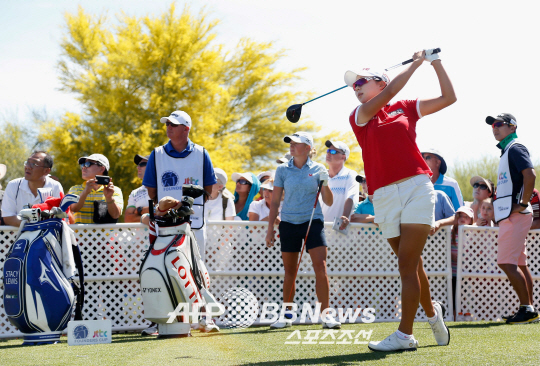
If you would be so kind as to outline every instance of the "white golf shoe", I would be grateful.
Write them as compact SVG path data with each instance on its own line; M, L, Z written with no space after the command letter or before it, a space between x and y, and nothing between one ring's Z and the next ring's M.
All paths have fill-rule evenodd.
M433 305L434 309L437 316L437 320L433 323L430 321L428 321L432 329L435 338L438 345L445 346L449 344L450 340L450 334L449 330L444 321L445 307L439 302L434 300Z
M270 329L280 329L290 327L292 326L292 321L289 319L277 319L279 320L270 325Z
M200 324L199 330L202 332L219 332L220 328L216 325L212 319L207 320L203 316L199 321L199 326Z
M395 332L389 336L382 341L372 341L368 343L368 348L373 351L386 352L416 351L418 346L418 341L411 334L411 338L407 340L403 340L399 338Z
M324 321L324 319L322 323L323 325L323 329L341 329L341 323L332 318L331 317L329 321Z

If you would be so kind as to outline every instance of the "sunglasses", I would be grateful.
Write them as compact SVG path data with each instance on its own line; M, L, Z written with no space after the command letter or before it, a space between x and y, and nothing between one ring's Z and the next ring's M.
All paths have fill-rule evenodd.
M31 168L32 169L36 167L42 167L46 168L46 166L40 165L37 164L28 160L24 162L24 166L27 167Z
M373 80L379 81L382 79L375 77L368 77L366 78L362 78L355 81L353 85L353 89L357 87L360 87L367 83L368 81Z
M243 185L251 184L250 182L244 179L240 179L235 183Z
M138 165L138 167L146 167L147 166L147 162L140 162Z
M422 159L427 160L429 160L433 157L429 155L426 155L422 157L424 158Z
M505 121L497 121L492 124L492 128L499 128L506 124L510 125L509 124L509 123Z
M344 154L343 152L333 149L329 149L328 148L327 153L334 155L339 153L340 154Z
M175 124L169 121L167 121L166 124L167 127L171 126L172 127L177 127L181 125L179 124Z
M92 165L103 166L99 163L95 162L85 161L84 163L80 164L79 164L81 169L85 168L84 167L88 168L92 166Z
M488 186L484 184L476 183L473 186L473 188L479 188L483 190L487 190L488 188Z

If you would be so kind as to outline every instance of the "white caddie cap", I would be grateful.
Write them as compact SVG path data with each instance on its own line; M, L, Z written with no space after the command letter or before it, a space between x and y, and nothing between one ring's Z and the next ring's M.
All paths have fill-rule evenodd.
M232 179L235 183L236 182L240 179L243 178L252 184L253 184L253 178L251 173L233 173L232 175Z
M224 185L226 185L228 178L226 173L223 169L219 168L214 168L214 172L216 176L217 179Z
M192 124L191 118L190 117L186 112L178 110L171 113L172 114L168 117L162 117L160 120L161 123L165 123L169 121L174 124L179 125L181 124L191 128Z
M327 140L325 143L326 147L331 147L332 145L336 148L343 151L345 154L347 160L350 154L350 150L348 146L343 142L335 140Z
M87 159L95 161L99 163L105 167L108 171L110 168L109 162L108 160L104 155L100 154L91 154L90 156L86 157L82 157L78 159L78 164L83 164Z
M380 79L388 84L391 81L387 74L374 69L368 68L364 68L358 73L349 70L345 73L344 78L345 83L352 88L358 77L376 77Z
M299 131L301 132L297 132L292 135L285 136L283 140L285 141L283 142L289 143L293 141L297 143L303 143L308 145L313 148L313 139L310 133Z

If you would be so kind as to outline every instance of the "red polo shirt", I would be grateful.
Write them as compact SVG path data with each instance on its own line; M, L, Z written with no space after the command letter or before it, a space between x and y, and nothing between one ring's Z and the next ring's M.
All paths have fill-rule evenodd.
M432 173L423 158L416 144L416 124L421 116L418 110L418 100L404 100L384 106L365 126L358 126L356 122L358 107L351 113L349 120L354 133L361 148L368 187L368 194L372 195L377 189L407 177L421 174L425 174L431 177Z

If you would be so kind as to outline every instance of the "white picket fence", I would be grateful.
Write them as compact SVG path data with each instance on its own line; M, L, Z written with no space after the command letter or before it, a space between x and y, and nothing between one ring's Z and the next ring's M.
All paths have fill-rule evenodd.
M85 271L86 297L84 312L84 319L111 319L115 331L141 330L149 324L144 318L138 275L139 265L148 247L148 229L140 224L112 224L108 225L73 225L82 253ZM347 237L331 230L331 223L325 226L328 245L327 266L330 284L331 306L335 308L375 308L376 322L395 321L400 318L400 282L396 258L376 227L370 224L351 224ZM250 290L261 304L270 302L280 303L282 299L282 284L283 272L278 235L274 248L267 248L264 243L267 227L265 222L214 221L207 224L206 261L211 277L211 291L221 303L221 297L228 289L240 287ZM496 240L497 229L488 228L462 227L459 234L465 244L460 252L460 274L458 278L458 311L470 312L476 320L494 320L516 308L516 298L507 280L501 275L495 262ZM447 320L451 320L453 302L451 284L450 229L445 228L429 238L423 253L424 265L429 278L433 298L442 301L448 309ZM304 254L297 281L296 304L309 303L315 307L315 280L309 255ZM15 236L15 228L0 226L0 272L3 277L3 263ZM4 312L3 301L0 301L0 338L14 337L21 334L9 322ZM538 243L540 231L531 231L529 238L535 249L530 250L536 261L533 272L536 288L539 282L538 272ZM417 320L426 320L423 310L419 307ZM3 295L3 287L0 282L0 295Z

